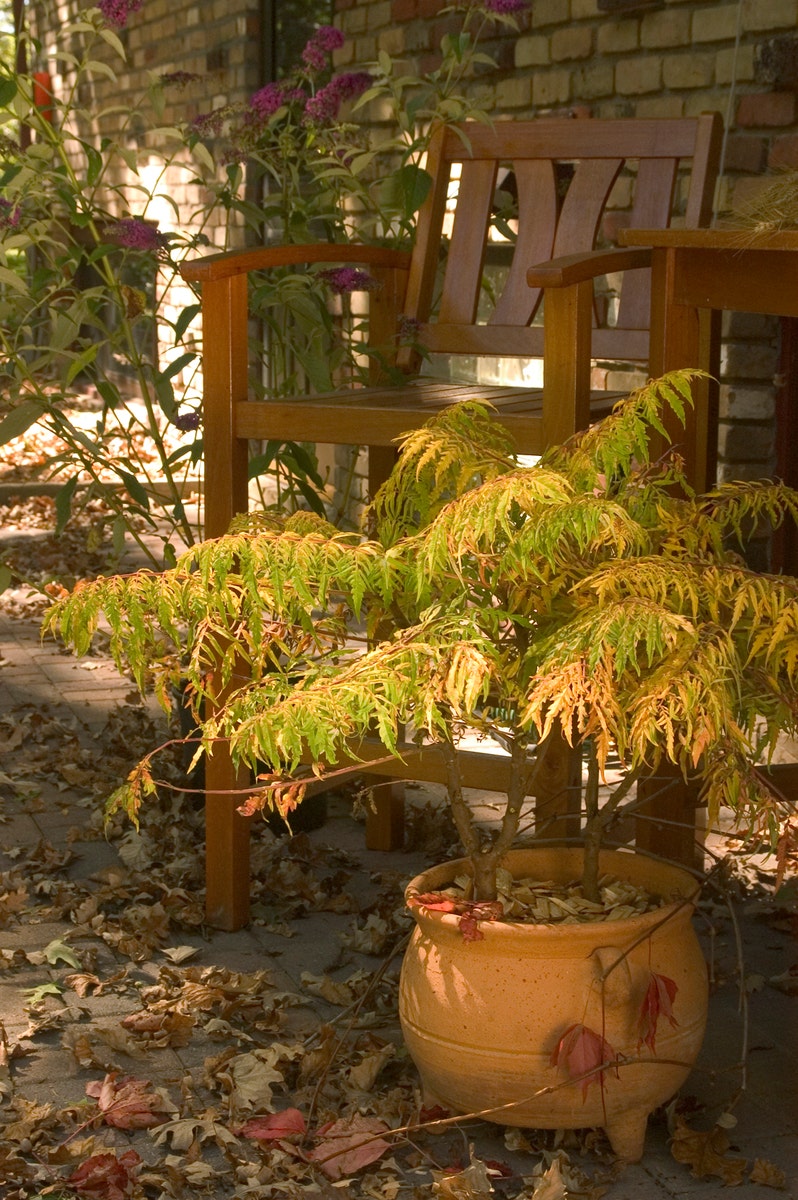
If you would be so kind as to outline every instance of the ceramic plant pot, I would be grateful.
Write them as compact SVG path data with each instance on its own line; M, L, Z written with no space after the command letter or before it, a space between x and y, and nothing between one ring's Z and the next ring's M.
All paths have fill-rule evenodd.
M420 1073L426 1106L439 1105L453 1112L476 1112L501 1124L542 1129L604 1127L615 1153L631 1162L641 1158L648 1115L681 1087L700 1050L706 1021L708 973L692 924L692 904L682 902L697 893L697 882L685 871L620 850L603 853L600 871L641 886L669 903L643 915L617 921L547 926L481 922L482 940L464 941L456 915L427 909L412 898L446 886L469 867L466 859L436 867L413 879L405 894L417 923L402 967L399 1010L406 1045ZM504 864L514 876L566 883L582 874L579 849L543 848L511 852Z

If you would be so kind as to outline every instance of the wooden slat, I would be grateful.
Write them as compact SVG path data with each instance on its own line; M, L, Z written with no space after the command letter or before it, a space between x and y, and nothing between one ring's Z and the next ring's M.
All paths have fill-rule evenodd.
M605 202L615 180L623 165L623 157L585 160L576 164L573 176L564 200L557 229L553 252L555 256L568 255L593 249Z
M257 438L279 437L291 440L386 446L392 446L406 433L421 426L437 409L457 400L440 396L440 402L395 408L365 405L333 406L326 403L298 405L264 402L247 402L237 406L236 417L239 436ZM515 410L510 406L500 408L496 418L513 433L520 453L539 454L543 449L541 404L538 398L537 412L524 412L522 404ZM473 387L466 398L485 399L485 388Z
M501 295L489 319L489 325L527 325L532 319L541 299L541 290L529 287L526 275L528 268L533 264L547 260L552 256L558 211L555 174L552 162L547 160L520 160L513 163L518 195L518 233L509 274Z
M320 262L359 263L407 269L410 259L408 252L386 247L367 246L355 243L339 244L326 242L312 245L283 245L256 247L209 255L193 260L188 259L181 264L180 273L185 280L203 283L276 267Z
M205 531L207 537L221 536L226 531L233 516L247 509L247 445L239 441L234 425L235 405L246 399L248 388L247 304L247 276L225 276L203 286L202 308L204 336L203 341L203 367Z
M668 120L654 118L629 120L607 119L567 120L560 118L543 118L532 121L498 121L490 124L470 123L467 128L471 157L513 160L520 157L568 160L580 158L635 158L648 155L659 157L692 157L704 117ZM446 129L441 154L450 161L461 161L464 154L463 141L454 129Z
M678 159L642 159L638 166L633 205L630 222L633 227L664 228L669 224L677 173ZM650 272L635 271L625 274L621 290L617 321L618 325L625 329L647 329L650 321Z
M495 187L497 165L495 161L467 162L463 164L454 216L452 235L446 262L439 311L439 321L444 324L472 324L476 319L481 286L486 244Z

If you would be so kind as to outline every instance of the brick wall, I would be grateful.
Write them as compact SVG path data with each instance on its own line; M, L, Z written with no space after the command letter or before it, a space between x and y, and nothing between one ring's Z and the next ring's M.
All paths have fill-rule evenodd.
M599 11L599 0L532 0L519 32L486 44L499 64L496 71L482 75L474 84L488 91L495 112L514 117L570 113L600 117L678 117L718 110L728 125L723 174L717 190L717 214L726 217L750 203L763 185L765 173L781 167L798 167L798 0L668 0L613 12ZM779 362L779 322L772 318L727 314L724 321L723 374L719 435L720 477L758 477L774 471L775 380ZM339 20L349 37L341 61L364 63L381 50L411 60L418 69L433 65L443 25L438 0L338 0ZM623 387L635 383L634 375L617 372L609 381Z

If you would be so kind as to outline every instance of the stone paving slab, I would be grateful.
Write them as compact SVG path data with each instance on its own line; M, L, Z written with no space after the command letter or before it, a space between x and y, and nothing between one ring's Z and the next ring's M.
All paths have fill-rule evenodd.
M762 924L757 913L742 911L739 926L746 947L747 975L760 975L763 981L747 994L749 1051L747 1091L735 1111L739 1122L729 1135L740 1156L769 1158L786 1172L789 1181L786 1193L747 1183L734 1189L736 1200L765 1200L780 1194L798 1200L798 997L782 994L767 981L796 963L796 948L787 935ZM302 995L303 1003L286 1011L287 1028L308 1026L315 1012L327 1020L338 1011L301 991L302 972L345 979L362 960L340 941L351 929L352 915L320 911L291 923L297 936L286 938L268 929L268 907L256 900L253 925L232 935L206 929L179 939L199 951L190 963L247 972L268 970L277 989ZM0 614L0 718L18 703L58 705L88 744L113 708L131 689L104 660L90 660L94 670L83 670L75 660L40 643L35 622L23 622ZM0 929L0 951L39 951L60 938L81 952L91 947L98 973L129 967L125 989L81 998L70 992L48 998L44 1012L79 1014L78 1026L102 1052L102 1030L141 1008L140 987L153 985L165 960L146 961L133 965L87 929L65 921L51 920ZM85 826L92 809L47 786L37 800L8 799L8 820L0 825L0 876L13 865L15 848L30 849L44 838L75 854L66 873L77 880L119 863L117 847L101 839L68 841L77 826ZM734 933L726 924L713 949L717 986L711 998L709 1030L701 1060L683 1092L704 1100L715 1118L738 1086L743 1019L739 1012ZM716 1180L696 1179L670 1156L665 1122L652 1117L643 1163L628 1167L607 1193L609 1200L714 1200L727 1190ZM13 1063L13 1075L25 1097L76 1104L85 1098L85 1080L98 1074L81 1070L55 1028L34 1036L26 1043L35 1053ZM357 858L360 870L347 886L365 906L378 881L395 883L399 908L403 883L425 865L423 855L384 855L364 850L362 827L335 808L325 827L310 835L314 845L330 845ZM3 971L0 957L0 1016L11 1039L28 1029L24 990L64 977L69 969L62 964ZM147 1053L150 1076L173 1087L182 1080L200 1086L205 1059L224 1050L224 1041L203 1039L176 1050ZM475 1122L459 1137L475 1142L481 1157L511 1159L497 1127ZM396 1027L384 1032L399 1041ZM152 1162L164 1153L153 1147Z

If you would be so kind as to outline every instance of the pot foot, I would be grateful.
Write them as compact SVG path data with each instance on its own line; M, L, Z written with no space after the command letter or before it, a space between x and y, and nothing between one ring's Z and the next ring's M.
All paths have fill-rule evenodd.
M613 1151L617 1156L628 1162L637 1162L642 1158L648 1119L648 1115L633 1111L617 1116L604 1127Z

